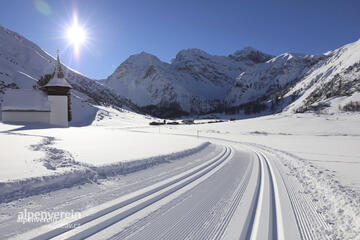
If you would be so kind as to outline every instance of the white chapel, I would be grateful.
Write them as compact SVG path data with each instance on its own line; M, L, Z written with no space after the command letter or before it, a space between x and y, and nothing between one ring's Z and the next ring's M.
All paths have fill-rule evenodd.
M13 89L5 91L2 107L2 122L39 122L46 123L58 126L67 127L68 123L71 119L71 111L70 92L71 86L65 78L61 66L59 57L58 55L53 76L46 85L41 88L41 90L29 89Z

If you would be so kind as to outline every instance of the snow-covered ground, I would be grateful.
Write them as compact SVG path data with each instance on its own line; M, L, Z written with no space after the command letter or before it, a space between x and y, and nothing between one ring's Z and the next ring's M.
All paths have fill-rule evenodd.
M54 173L54 169L46 169L43 165L42 159L47 158L47 162L53 160L54 163L62 158L62 163L67 158L66 162L72 162L88 164L94 166L98 166L146 158L178 152L198 146L206 141L202 140L200 141L187 137L170 137L166 135L162 135L159 127L154 134L141 132L127 131L128 127L148 127L149 121L145 118L140 118L138 114L124 112L126 113L117 113L118 118L114 120L107 118L103 121L96 121L93 125L86 127L54 128L50 128L44 125L15 125L0 123L0 141L10 147L5 151L1 151L1 169L6 170L0 172L0 180L5 181L24 178L40 176L44 174ZM100 119L103 117L100 113L97 117ZM117 127L112 127L117 123Z
M276 115L230 122L181 126L166 127L169 134L183 134L204 137L203 139L238 142L263 150L273 157L282 170L284 175L288 176L289 182L296 182L300 187L296 187L298 192L297 198L311 199L311 201L316 203L316 211L322 214L326 222L331 226L329 229L322 227L313 231L326 232L329 238L352 239L358 239L360 231L360 178L359 174L360 170L360 114L340 114L326 115L298 114L292 115L280 114Z
M92 125L84 127L54 128L32 125L28 126L0 124L0 142L12 151L1 151L1 180L0 187L4 190L0 195L9 194L9 198L0 198L6 200L23 197L22 199L0 204L0 210L5 213L0 217L0 231L4 237L30 230L38 225L24 225L8 228L16 219L16 214L23 209L34 207L38 210L65 210L92 211L104 212L109 206L113 208L114 202L136 195L135 191L167 179L185 170L211 162L212 157L222 151L220 145L229 146L230 151L227 156L208 166L209 170L198 176L189 175L199 179L183 187L174 195L171 189L176 187L165 185L164 191L169 187L169 196L164 198L149 209L142 202L130 209L146 208L118 225L124 230L119 236L127 233L126 226L132 226L139 236L147 231L153 233L150 227L140 231L143 225L155 217L152 225L172 223L158 218L165 209L164 215L172 214L189 208L189 214L200 209L191 207L198 201L194 196L207 193L208 197L203 206L214 208L210 226L223 228L227 237L239 232L233 226L237 226L236 219L242 220L235 203L239 201L243 201L239 208L247 206L256 188L267 199L264 189L277 189L269 198L279 199L278 193L287 189L288 197L292 202L297 221L305 221L297 226L303 239L328 238L355 239L360 232L360 201L360 149L360 114L330 114L326 115L300 114L291 115L286 113L258 118L207 124L149 126L149 122L155 119L125 111L123 112L104 108L99 110ZM21 190L31 191L33 182L25 179L35 178L38 185L41 176L45 176L42 181L59 181L64 184L51 189L52 185L22 195ZM274 186L256 183L259 166L265 179L270 178L277 182ZM261 164L253 163L249 151L258 152ZM212 185L218 183L225 199L217 198L216 192ZM80 188L74 187L78 182L84 182L80 175L91 181ZM110 213L95 221L114 221ZM101 231L95 235L99 239L105 236L110 237L109 231ZM235 182L230 180L237 168L242 169ZM134 173L124 176L124 162L128 163L127 167ZM279 220L291 223L291 218L280 219L285 213L277 212ZM208 221L200 212L196 216L199 222ZM158 198L156 191L148 195L149 200ZM261 229L256 230L252 229L250 234L265 234ZM278 230L287 237L287 230L279 225ZM90 222L83 227L88 233L92 228ZM254 222L259 226L272 223L262 223L260 219ZM265 204L261 209L272 209L260 200L258 204ZM10 189L14 186L19 190L11 195ZM272 166L276 171L263 169L267 165ZM284 186L273 176L281 176ZM94 174L108 176L104 179L97 178ZM53 205L55 200L60 203L58 209ZM89 203L88 196L98 200ZM155 167L151 166L162 162L169 162ZM256 210L256 215L267 214ZM14 181L18 185L5 185ZM163 209L153 214L154 209ZM150 168L145 171L136 171L145 168ZM100 204L106 204L102 207L95 207ZM131 188L127 189L127 184L131 184ZM231 188L224 188L231 183ZM281 194L281 202L285 202ZM66 175L69 171L73 175ZM205 230L204 234L211 234ZM272 182L265 180L267 184Z
M360 152L359 148L360 140L360 114L348 114L326 115L302 114L288 115L280 114L278 115L220 123L164 127L168 133L180 133L189 134L197 136L198 132L200 136L215 137L242 142L250 142L285 151L312 162L317 165L328 169L334 171L337 177L345 184L359 188L360 186Z
M0 152L0 198L2 202L9 200L71 186L91 180L97 179L99 175L106 176L121 173L126 173L147 167L176 158L183 157L200 150L207 146L207 141L184 137L162 135L159 127L155 133L147 133L141 132L141 128L149 126L149 122L152 118L126 111L120 112L116 110L107 108L100 108L92 125L84 127L57 128L41 124L10 124L0 123L0 141L2 148ZM139 132L127 131L127 129L136 126Z
M2 132L0 133L1 151L1 156L0 167L1 171L0 176L0 181L3 182L8 180L12 178L24 178L42 175L48 172L41 162L33 161L39 158L44 157L44 153L36 151L31 151L30 146L35 142L41 142L42 138L41 137L31 136L16 134L10 134ZM11 129L9 125L0 124L0 129Z

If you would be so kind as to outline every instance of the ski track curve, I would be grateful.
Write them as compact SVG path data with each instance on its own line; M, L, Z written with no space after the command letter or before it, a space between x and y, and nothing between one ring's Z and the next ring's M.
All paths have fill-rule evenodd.
M283 239L278 234L277 211L279 211L276 206L275 198L274 177L270 169L269 165L268 160L265 155L259 152L255 152L257 156L259 163L259 176L257 182L257 187L255 193L254 201L255 206L250 213L248 217L251 219L249 224L245 230L246 235L245 239Z
M310 199L308 195L304 195L305 189L298 183L293 181L288 175L284 174L279 174L280 178L279 180L282 181L285 187L287 196L288 196L291 204L291 208L295 216L300 239L304 240L321 239L331 239L331 237L327 234L331 232L331 226L327 222L325 216L321 214L321 210L317 208L312 199ZM260 151L264 153L272 154L273 150L268 149L263 146L255 146ZM277 169L281 172L285 172L282 165L276 161L272 161Z
M284 152L254 143L237 141L216 137L212 137L200 136L201 138L235 146L241 146L265 158L266 162L270 167L272 172L277 172L277 176L272 179L281 184L284 188L282 199L288 198L291 212L294 216L296 222L295 226L292 226L292 230L297 229L296 238L289 238L292 239L300 239L304 240L319 239L333 239L334 236L331 235L332 227L330 223L326 220L326 216L322 215L322 210L318 208L312 199L308 195L304 194L306 191L300 183L291 178L286 172L285 166L281 163L279 159L285 157L281 155ZM273 239L289 239L283 231L288 228L288 223L283 223L282 227L277 223L277 229L281 234L277 231L278 237ZM282 211L278 208L276 211L277 217L275 218L282 221L286 221L286 219L282 219L278 211ZM245 235L241 235L239 239L250 239L251 235L249 233ZM170 134L173 135L177 135L197 137L197 135L185 134ZM274 191L274 195L279 195L279 192ZM261 181L261 175L257 182ZM270 235L270 237L266 239L272 239ZM249 225L247 229L249 231Z
M246 189L253 167L253 162L245 158L240 159L236 152L232 159L224 166L205 181L188 191L151 214L147 218L136 222L124 230L113 236L109 239L220 239L239 203Z
M222 164L232 156L233 152L232 148L228 147L225 147L223 152L213 159L184 173L162 182L158 184L149 190L142 192L139 194L130 194L129 198L123 197L124 200L114 205L101 210L101 211L91 214L69 224L81 226L71 230L61 227L61 226L49 231L46 231L29 238L30 239L84 239L108 227L126 217L150 205L180 189L210 172L216 168L220 169L224 166L218 166ZM97 224L90 225L94 220ZM122 207L126 210L121 211ZM79 232L79 228L83 228ZM71 231L75 231L74 235ZM106 217L110 215L109 219ZM68 224L67 222L64 226Z
M76 229L66 230L58 228L41 234L30 239L115 239L222 239L234 215L238 214L244 194L252 194L247 214L243 214L242 218L246 219L236 238L241 239L288 239L297 236L291 239L330 239L325 233L330 230L330 226L309 197L301 194L302 187L284 174L283 166L273 158L274 154L268 149L262 146L231 141L222 139L215 140L227 142L222 153L207 162L173 178L164 180L160 185L150 187L150 189L134 195L112 206L72 223L81 225ZM129 224L117 228L122 221L130 216L140 213L147 209L148 212ZM297 232L289 235L289 230L285 229L289 224L293 224L292 229ZM290 209L294 224L283 216L290 216L286 211ZM249 189L249 183L252 178L254 183L254 189ZM239 146L248 151L240 151L234 147ZM288 209L282 207L287 201ZM161 201L165 202L161 205L154 206ZM314 230L313 226L318 226L315 228L323 231ZM250 158L251 153L256 157Z

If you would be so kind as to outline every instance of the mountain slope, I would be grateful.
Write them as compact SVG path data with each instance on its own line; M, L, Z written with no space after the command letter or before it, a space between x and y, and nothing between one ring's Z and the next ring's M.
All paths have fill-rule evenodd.
M136 104L153 113L159 115L169 114L169 110L175 108L177 112L171 112L171 114L187 113L202 113L212 111L220 106L228 90L233 86L235 78L242 72L256 64L270 59L272 56L260 52L251 48L245 48L245 49L227 57L223 56L214 56L198 49L189 49L180 51L170 64L161 61L156 57L150 54L143 52L139 54L131 56L116 69L114 73L107 78L103 83L113 89L120 94L130 99Z
M339 110L349 110L343 107L351 103L351 101L358 102L359 105L357 111L360 111L360 40L351 43L332 51L326 53L327 59L321 61L308 72L306 74L287 94L289 96L291 95L299 98L285 110L291 112L303 112L311 110L330 112L335 112Z
M312 66L325 57L322 55L310 55L285 53L270 60L264 63L258 64L249 69L238 76L234 85L229 92L225 100L227 106L231 107L243 104L260 99L263 101L267 100L271 100L281 91L286 87L297 82Z
M233 113L244 109L249 113L255 112L256 113L263 111L268 108L272 108L266 113L271 113L281 111L301 113L309 111L314 111L318 113L336 113L346 111L360 111L360 40L349 44L321 55L283 54L270 60L265 63L258 64L239 75L233 87L229 92L225 100L225 105L231 110L227 111Z
M18 34L0 26L0 104L3 94L7 88L31 88L42 75L54 72L55 59L35 44ZM84 121L94 117L96 110L92 105L99 105L112 106L118 108L124 107L127 108L136 109L138 108L127 99L120 96L98 82L90 79L83 75L63 65L63 69L67 79L73 87L72 94L72 102L73 108L79 111L73 111L73 123Z

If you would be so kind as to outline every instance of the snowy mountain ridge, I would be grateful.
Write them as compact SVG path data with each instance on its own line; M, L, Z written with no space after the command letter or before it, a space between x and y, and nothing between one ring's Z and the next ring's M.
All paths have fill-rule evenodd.
M204 113L215 110L222 104L222 100L226 97L227 93L233 85L236 77L242 72L259 63L263 62L273 57L251 48L246 48L228 56L213 56L199 49L188 49L180 51L173 60L169 63L162 62L156 57L150 54L142 53L131 56L116 69L114 73L107 78L103 83L113 89L121 95L131 99L134 103L148 111L156 109L155 114L162 115L169 111L169 108L175 109L178 113Z
M179 52L170 64L161 61L154 56L148 57L148 61L144 61L144 53L132 56L119 66L117 70L103 82L120 94L130 99L145 111L155 115L166 116L170 109L176 108L175 114L199 114L217 112L255 114L262 112L266 114L283 111L297 112L312 111L323 112L355 110L359 111L360 106L358 94L359 90L360 40L335 50L322 54L285 53L275 57L263 53L251 47L247 47L227 56L215 56L198 49L187 49ZM140 88L142 94L136 94Z
M286 53L273 58L264 63L258 64L252 68L240 74L237 78L235 84L228 94L225 100L228 106L235 106L256 100L262 97L269 100L286 86L292 83L299 81L303 75L305 73L318 62L326 57L323 55L311 55L288 53Z
M352 102L360 104L360 38L358 41L348 44L333 51L325 53L326 58L318 63L309 71L305 75L286 95L289 96L291 95L296 96L297 100L286 108L286 111L295 112L303 112L311 110L319 112L335 112L339 110L349 111L360 111L360 105L355 109L351 106Z

